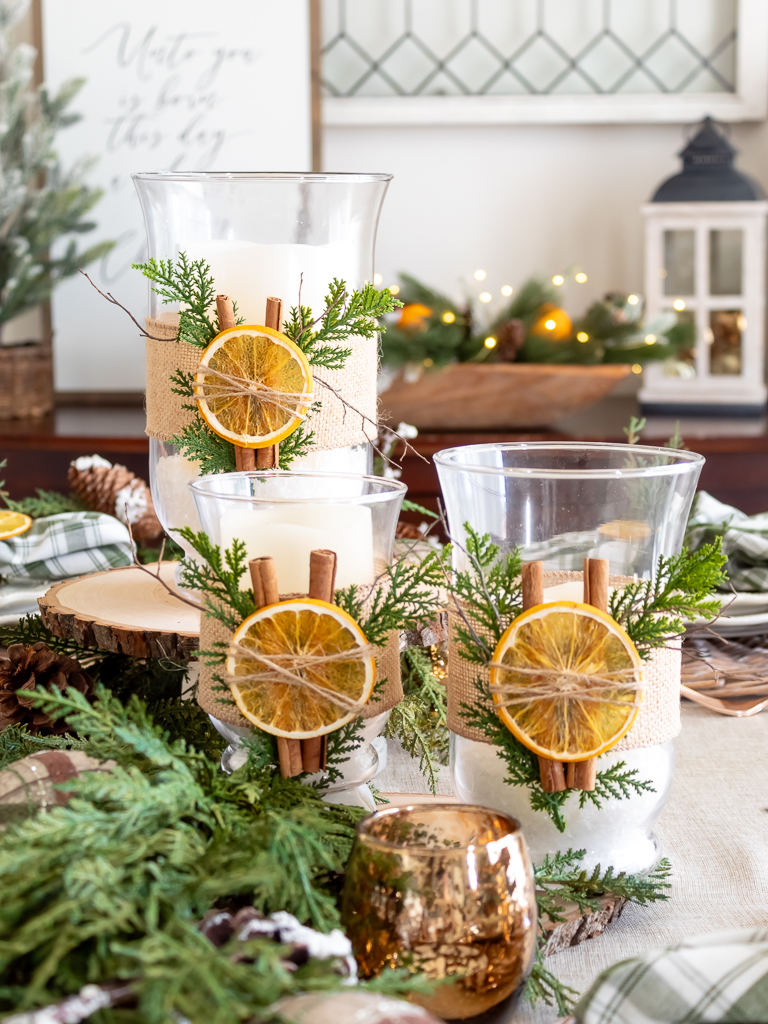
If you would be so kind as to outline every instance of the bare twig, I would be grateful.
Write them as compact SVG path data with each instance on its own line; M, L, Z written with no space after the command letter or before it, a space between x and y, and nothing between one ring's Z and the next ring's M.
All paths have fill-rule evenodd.
M130 547L133 558L133 565L149 575L160 583L163 588L171 595L196 610L201 611L201 605L198 603L184 597L174 588L165 582L160 576L161 560L158 560L157 567L157 573L154 573L139 561L132 533L131 524L126 524L128 530ZM161 550L161 555L164 548L164 541Z
M168 341L168 338L162 338L151 335L144 330L131 312L110 293L105 293L98 287L84 270L81 267L78 272L83 275L101 296L111 303L124 311L129 317L139 330L141 335L152 340L164 341Z

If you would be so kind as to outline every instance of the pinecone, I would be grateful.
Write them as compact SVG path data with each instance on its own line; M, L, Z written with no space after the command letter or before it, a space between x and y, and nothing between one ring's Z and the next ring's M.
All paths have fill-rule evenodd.
M53 651L42 641L32 645L14 644L7 648L7 660L0 660L0 731L10 724L25 724L30 733L42 735L64 734L68 731L68 726L61 720L53 722L45 711L31 706L28 695L29 691L41 686L50 691L56 688L62 690L72 686L89 699L93 697L94 683L90 675L82 669L78 661Z
M512 362L516 360L517 356L525 341L525 327L521 320L513 318L496 325L495 334L497 342L496 350L499 361L506 362Z
M114 516L130 527L134 540L141 545L160 539L163 529L154 511L151 495L146 483L125 467L95 455L76 459L69 466L68 479L73 491L88 508Z

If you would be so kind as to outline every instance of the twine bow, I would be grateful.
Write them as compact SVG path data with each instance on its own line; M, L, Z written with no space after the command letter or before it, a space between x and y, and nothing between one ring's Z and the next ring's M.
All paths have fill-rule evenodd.
M313 397L311 392L298 392L280 391L259 381L233 374L225 373L200 363L195 374L203 374L206 379L195 387L205 389L194 395L196 402L209 401L234 397L246 397L258 400L262 404L273 405L291 417L297 416L304 421L306 414L298 411L299 406L307 404ZM208 380L209 376L215 379L211 384Z
M503 673L503 682L490 685L490 692L502 698L496 702L497 706L508 707L543 700L559 700L606 704L618 707L625 706L629 701L610 696L620 689L626 691L643 691L642 670L636 667L599 673L580 672L564 668L538 668L518 667L503 663L491 662L488 667L499 670ZM532 682L509 680L513 675L533 678Z
M368 702L359 702L344 694L313 682L305 674L323 665L363 661L374 655L374 648L367 644L331 654L312 654L296 652L277 653L268 655L233 641L228 650L229 656L263 667L240 674L225 674L228 685L250 683L256 686L267 683L277 683L301 687L313 695L328 701L345 711L353 714L362 710Z

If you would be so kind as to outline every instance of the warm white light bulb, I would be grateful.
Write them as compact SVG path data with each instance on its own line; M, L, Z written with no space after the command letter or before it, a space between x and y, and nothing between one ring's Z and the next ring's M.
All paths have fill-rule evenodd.
M639 300L638 295L634 294L630 294L627 299L628 304L633 305L638 304Z
M382 275L377 273L378 274L374 274L373 283L377 286L381 284L383 279Z
M647 345L651 345L655 344L657 340L656 335L650 333L645 336L644 340Z
M388 290L389 290L391 294L395 296L399 294L400 288L398 285L392 285L394 286L390 286Z
M487 337L484 342L485 347L491 349L496 346L498 340L493 337Z
M579 331L576 336L578 341L584 343L589 340L589 335L585 332Z
M506 285L501 288L501 294L504 296L509 296L513 294L513 290L512 286Z
M450 311L446 311L442 316L442 320L447 324L454 323L456 318L454 313Z
M561 286L564 282L564 277L561 275L555 275L552 279L552 283L556 286Z
M482 292L479 296L479 300L484 303L490 302L492 298L491 294L488 292Z
M545 327L549 330L554 330L556 326L556 321L552 319L548 319L545 323Z
M633 364L632 367L632 372L635 374L640 374L642 371L642 366L639 364Z
M478 281L484 281L486 277L486 271L482 269L477 269L474 274L474 278Z
M586 274L582 272L580 272L575 275L575 280L579 283L583 283L587 282L588 278Z
M684 300L680 299L676 299L673 303L674 310L681 311L686 308L686 304Z

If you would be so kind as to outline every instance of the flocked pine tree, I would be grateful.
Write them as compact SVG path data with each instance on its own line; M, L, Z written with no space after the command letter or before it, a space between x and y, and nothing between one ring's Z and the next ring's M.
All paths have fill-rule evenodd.
M86 159L65 172L53 147L56 132L79 119L67 107L83 81L68 81L56 95L50 97L45 87L33 88L32 79L36 50L27 44L15 44L11 32L27 12L30 0L0 0L0 324L47 300L58 281L77 272L78 268L107 253L113 244L107 241L82 250L74 239L52 257L49 252L52 243L63 235L87 233L96 226L84 218L102 196L99 190L86 186L84 178L90 164Z

